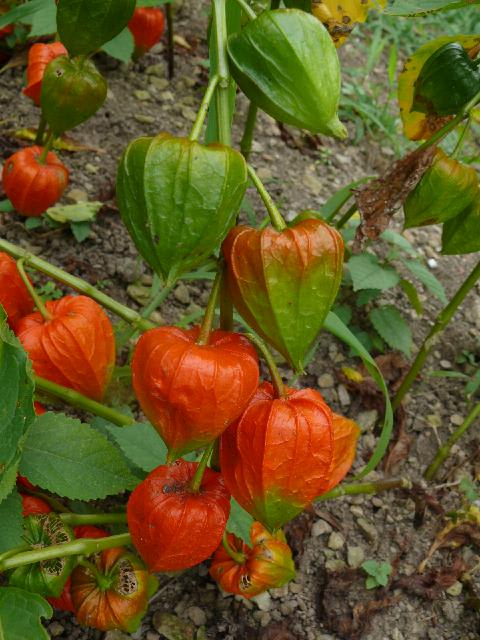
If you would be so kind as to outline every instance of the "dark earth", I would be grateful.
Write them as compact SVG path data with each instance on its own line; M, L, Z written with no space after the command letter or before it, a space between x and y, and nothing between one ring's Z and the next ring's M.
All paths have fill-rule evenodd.
M176 576L160 575L160 587L138 632L132 638L151 640L356 640L464 640L480 638L479 617L471 606L478 582L478 547L466 545L454 550L437 550L421 576L417 571L437 533L445 526L444 513L461 508L462 498L457 485L463 477L475 482L480 470L480 439L474 426L442 468L437 481L427 485L421 475L437 449L468 413L462 380L423 376L406 400L402 434L385 470L382 466L367 478L402 477L413 482L413 490L398 490L371 496L345 497L315 505L286 528L296 557L297 577L291 584L249 602L220 592L208 575L208 562ZM153 278L150 271L139 259L115 208L114 184L117 161L127 142L141 135L152 135L162 130L186 136L191 126L206 83L205 11L192 17L185 6L178 14L178 31L184 42L176 46L176 76L170 83L166 78L165 56L161 45L138 62L127 66L101 55L96 61L109 80L107 103L94 118L73 132L74 139L95 149L61 154L72 175L65 202L86 198L105 202L89 238L79 245L68 230L25 229L24 220L15 214L0 214L0 235L102 288L109 295L139 310ZM282 132L272 119L260 116L251 160L287 218L302 210L319 208L332 192L356 178L381 173L395 158L384 138L365 138L358 146L322 139L315 145L296 131ZM363 428L354 470L359 470L372 452L381 422L381 397L362 386L354 389L342 375L342 366L359 367L359 360L328 334L324 332L316 357L298 384L319 388L334 410L357 420ZM479 358L480 302L478 284L433 350L425 370L460 368L455 361L464 350ZM5 159L24 143L11 135L14 130L37 126L38 111L22 93L22 69L14 68L0 74L1 157ZM475 256L440 257L440 231L436 226L407 233L407 237L432 265L449 298L474 265ZM206 301L209 283L181 282L153 318L158 321L177 322L185 315L194 314ZM420 294L426 313L419 319L398 287L385 296L410 318L415 344L419 345L442 305L425 290ZM118 640L130 637L120 632L103 633L78 627L71 615L59 613L46 625L52 638ZM365 573L357 567L366 559L383 560L394 566L389 584L383 589L365 590ZM384 372L394 384L405 369L402 356L384 358ZM237 144L240 139L246 104L241 98L234 131ZM251 195L259 221L265 214L256 195ZM342 57L355 56L355 42L342 48ZM401 230L401 214L397 214L392 227ZM362 325L361 315L354 322Z

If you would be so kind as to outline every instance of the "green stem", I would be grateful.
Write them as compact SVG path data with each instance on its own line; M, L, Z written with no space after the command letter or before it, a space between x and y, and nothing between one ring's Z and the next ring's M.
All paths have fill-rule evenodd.
M174 77L174 66L175 62L174 49L174 20L172 2L166 4L167 32L168 30L167 43L168 73L168 76L170 80Z
M269 369L274 389L275 389L276 397L281 398L287 397L287 391L272 355L263 341L257 336L251 333L245 333L244 335L254 344L261 353L265 360Z
M233 331L234 326L233 319L233 303L227 281L225 270L227 269L225 265L220 291L220 329L227 331Z
M480 401L473 408L463 422L448 439L438 450L432 462L426 470L423 477L427 480L433 480L437 474L440 467L449 456L453 446L465 433L480 415Z
M339 230L344 227L346 223L350 220L357 211L358 210L357 203L353 204L339 220L335 225L336 229Z
M470 128L472 121L472 114L470 113L466 122L460 134L456 145L451 155L451 158L457 159L460 152L463 146L464 140L466 135Z
M279 8L280 4L280 0L271 0L271 10L274 10Z
M214 440L208 445L203 454L191 483L190 487L191 493L199 493L204 474L207 467L208 462L212 454L216 441Z
M257 118L258 111L258 107L252 102L250 102L245 123L243 135L240 144L240 150L246 161L248 161L251 152L253 139Z
M239 5L250 21L254 20L257 18L257 14L255 12L246 1L247 0L236 0L237 4Z
M329 215L324 218L325 221L329 223L333 220L344 206L350 199L354 197L354 195L351 191L345 198L346 199L341 200L338 205Z
M440 312L434 324L420 348L414 361L402 382L392 403L393 410L396 410L400 405L414 383L426 360L431 350L436 343L456 312L458 308L480 277L480 260L462 284L446 307Z
M70 405L81 409L103 418L112 423L122 427L131 425L135 423L134 419L87 397L71 389L64 387L38 376L34 376L35 388L63 401Z
M47 139L46 143L39 157L38 162L41 164L45 164L47 159L47 156L51 149L53 145L55 137L55 134L52 132L50 132Z
M272 226L278 231L282 231L287 228L287 226L276 205L252 166L249 163L248 168L248 173L268 212Z
M213 6L216 50L218 61L218 74L220 78L216 93L216 104L217 110L219 139L221 143L230 146L232 142L231 132L230 103L229 89L230 85L230 75L228 63L227 48L227 41L228 33L227 28L225 0L213 0Z
M199 137L212 99L216 89L220 81L220 75L215 75L210 79L202 101L189 137L190 141L196 141Z
M224 548L227 553L236 563L241 564L245 562L246 558L245 554L235 551L231 546L228 540L228 535L225 530L222 540L222 544Z
M401 478L399 479L382 480L364 483L341 485L322 495L316 498L315 501L325 501L348 495L355 495L366 494L373 495L385 491L395 489L412 489L412 482L406 478Z
M82 557L77 564L85 568L95 579L98 587L103 591L107 590L111 585L111 579L100 573L96 566L90 561Z
M30 295L33 300L35 305L45 322L49 322L52 318L51 314L47 311L46 307L40 297L35 290L28 277L25 271L24 267L25 259L21 259L17 261L17 269L22 280Z
M123 524L127 522L127 518L126 513L100 513L86 514L64 513L59 516L64 523L74 527L86 525L111 524Z
M208 344L215 317L215 312L217 304L223 276L223 270L221 266L219 266L212 288L207 305L197 341L197 345L206 345Z
M16 555L24 551L30 550L31 546L27 544L26 544L15 547L4 552L0 554L0 563L4 561L6 559Z
M43 144L44 135L47 124L47 122L42 112L40 119L39 124L36 135L35 142L36 145L42 146Z
M113 299L97 289L82 279L72 275L29 253L23 249L5 240L0 239L0 250L17 259L24 259L26 265L52 278L93 299L107 309L133 326L138 330L146 331L157 326L153 323L146 319L142 318L140 314Z
M0 573L17 567L57 558L76 556L81 555L88 556L106 549L124 546L131 544L131 537L129 533L125 533L104 538L94 539L79 539L66 543L54 545L42 548L19 553L11 557L0 561Z
M460 112L453 119L440 129L430 138L417 148L418 151L422 151L436 144L455 128L480 100L480 90L472 99L470 102L466 104Z

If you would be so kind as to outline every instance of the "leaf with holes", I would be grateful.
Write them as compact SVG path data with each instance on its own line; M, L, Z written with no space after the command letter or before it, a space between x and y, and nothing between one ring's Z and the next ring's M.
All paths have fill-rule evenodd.
M391 305L385 305L378 308L372 309L368 315L375 329L383 340L393 349L398 350L409 356L412 345L412 336L410 328L395 306Z

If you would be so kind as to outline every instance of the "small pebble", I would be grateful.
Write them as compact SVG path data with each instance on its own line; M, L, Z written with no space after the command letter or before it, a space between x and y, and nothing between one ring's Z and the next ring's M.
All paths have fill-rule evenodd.
M351 404L351 399L349 394L345 386L343 385L339 385L338 388L338 393L340 404L343 406L347 406Z
M324 534L332 532L332 526L324 520L320 519L314 523L312 527L311 532L312 537L317 537Z
M317 383L320 389L321 388L329 388L333 387L334 383L334 379L332 375L328 373L324 373L326 374L323 374L317 378Z
M57 637L62 635L64 631L64 627L57 621L53 621L52 623L48 625L48 630L51 636L53 637Z
M347 549L347 561L348 565L352 568L357 568L361 566L365 559L365 554L362 548L358 546L348 546Z
M377 541L378 535L376 528L369 522L364 518L357 518L357 524L362 531L366 534L367 538L373 541Z
M151 124L155 123L155 118L152 116L141 114L136 113L134 116L135 120L143 124Z
M330 535L328 542L328 547L333 550L339 550L344 546L345 542L344 538L343 537L340 533L334 531Z
M135 90L133 93L135 98L140 101L147 101L151 99L151 95L148 91L144 90Z
M452 368L452 364L450 361L443 359L441 360L440 361L440 366L445 369L450 369Z
M346 568L346 564L343 560L337 559L329 559L331 560L327 560L325 564L325 568L329 571L340 571Z
M446 589L446 593L450 595L450 596L457 597L461 594L463 587L462 583L460 581L456 581L453 585Z
M438 261L433 258L429 258L427 261L428 266L432 269L436 269L438 266Z
M252 598L251 601L253 601L261 611L268 611L271 607L271 597L268 592L264 592Z
M205 625L207 621L207 617L204 611L200 607L196 606L192 606L187 608L185 612L192 622L197 626L201 626Z
M365 411L360 413L357 417L357 421L362 431L372 431L377 423L378 417L378 412L375 410Z
M462 425L464 421L464 417L458 414L452 414L454 415L450 416L450 421L453 425L458 426Z

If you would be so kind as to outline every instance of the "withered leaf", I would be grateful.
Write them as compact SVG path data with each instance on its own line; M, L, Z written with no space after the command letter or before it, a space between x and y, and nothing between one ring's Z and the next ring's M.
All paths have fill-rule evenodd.
M258 640L299 640L297 636L292 633L284 624L275 623L269 624L261 634Z
M403 204L409 193L413 190L433 161L437 147L433 146L423 150L417 149L394 163L384 175L355 190L356 196L356 201L361 218L361 222L357 230L353 248L353 252L359 252L367 239L374 240L387 228L393 215Z
M409 593L432 600L437 599L441 593L454 584L466 569L466 565L461 557L456 557L452 563L447 566L432 570L424 575L417 573L410 576L403 576L395 581L394 588L400 588Z
M384 469L386 473L392 473L400 463L408 458L412 442L412 437L406 432L406 414L404 409L401 405L395 413L395 431L394 442L389 448L384 464Z
M309 538L312 527L316 517L314 510L312 505L309 505L302 513L293 520L286 524L284 529L288 544L292 550L293 557L296 558L302 555L304 550L304 541Z

